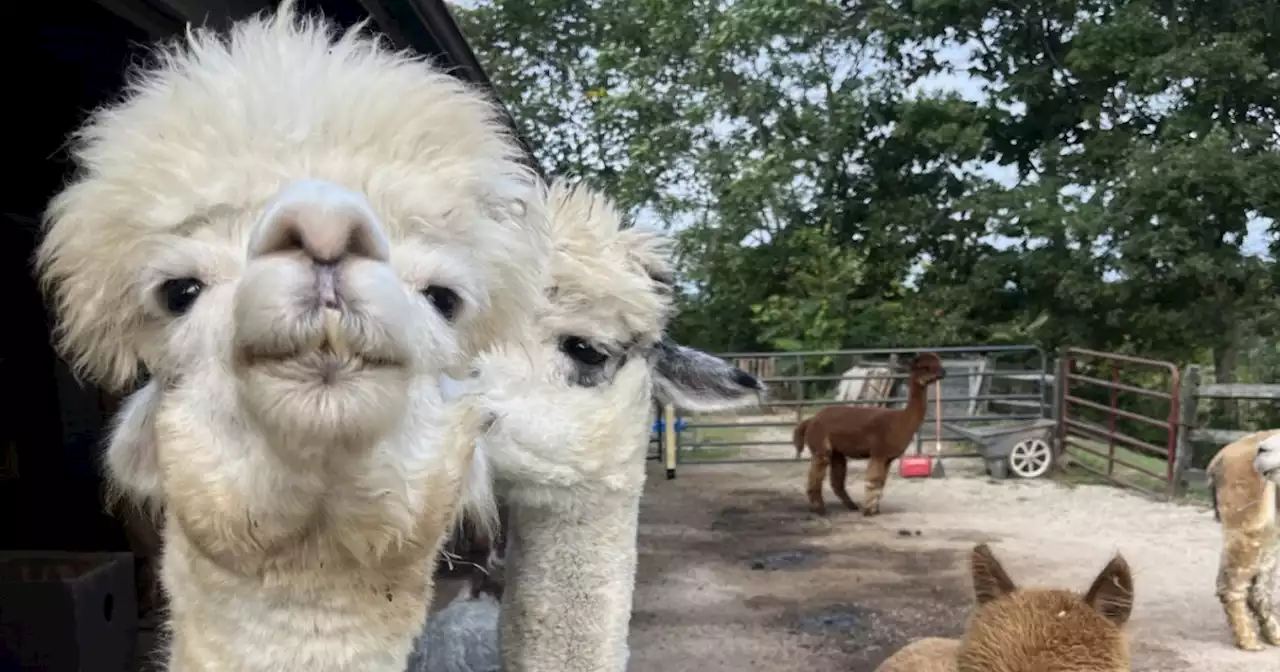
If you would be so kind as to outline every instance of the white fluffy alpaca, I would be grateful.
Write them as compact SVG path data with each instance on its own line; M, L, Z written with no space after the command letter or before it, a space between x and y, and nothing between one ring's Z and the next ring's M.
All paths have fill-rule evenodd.
M170 598L170 670L402 670L433 593L429 567L468 485L474 439L486 417L469 404L444 400L437 380L513 329L538 302L545 232L533 231L522 210L534 187L494 109L483 96L428 65L354 32L338 36L323 20L299 18L288 3L278 14L240 22L226 38L200 29L161 51L153 66L136 73L120 102L97 112L81 131L73 152L81 173L50 205L46 238L38 251L39 271L57 304L60 348L82 374L109 389L120 389L145 370L152 380L129 401L116 432L142 432L141 450L110 453L110 477L125 496L164 510L162 580Z
M1280 433L1258 443L1257 454L1254 459L1254 468L1267 479L1280 486Z
M665 236L622 226L622 219L605 197L556 182L547 193L547 211L555 249L546 286L552 302L526 342L496 349L477 360L473 383L496 420L481 444L506 495L510 514L501 633L502 669L512 672L596 672L625 670L635 568L638 506L645 476L644 464L654 395L684 408L705 410L757 404L763 389L759 381L713 356L677 345L663 335L669 314L671 273ZM468 658L473 652L455 642L438 642L454 652L444 660ZM490 669L496 660L474 667L418 667L413 672ZM444 612L435 617L429 631L440 630Z

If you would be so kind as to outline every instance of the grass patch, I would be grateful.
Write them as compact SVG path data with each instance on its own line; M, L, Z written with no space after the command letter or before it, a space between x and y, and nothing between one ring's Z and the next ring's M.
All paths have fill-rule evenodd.
M1165 478L1156 478L1120 463L1124 462L1161 475L1167 470L1168 460L1118 445L1114 447L1116 460L1111 476L1122 484L1162 494L1167 491ZM1055 470L1054 479L1067 485L1090 484L1116 485L1087 469L1106 473L1108 458L1076 449L1074 445L1067 448L1069 460L1067 468ZM1212 498L1207 485L1197 484L1190 487L1177 499L1191 503L1211 504ZM1071 441L1101 453L1107 453L1110 449L1108 445L1073 436ZM1084 467L1073 467L1071 461Z
M725 459L731 459L739 456L739 452L734 447L706 447L685 450L681 451L680 457L680 461L684 463L714 461Z
M703 428L691 427L683 432L681 438L682 444L689 445L694 450L698 444L704 444L710 442L740 442L752 440L760 428L746 427L717 427ZM714 446L708 446L700 449L709 449Z

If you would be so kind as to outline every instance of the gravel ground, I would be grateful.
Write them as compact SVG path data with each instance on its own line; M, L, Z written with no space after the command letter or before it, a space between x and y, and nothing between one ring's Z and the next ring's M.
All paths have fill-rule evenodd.
M1130 628L1135 672L1280 672L1280 649L1251 654L1234 649L1213 589L1221 538L1211 514L1202 508L1160 503L1107 486L1065 486L1047 481L994 483L978 474L971 460L947 460L947 478L908 481L891 476L881 516L869 520L844 510L827 490L829 516L822 520L808 515L802 494L807 462L687 466L670 482L654 464L641 512L639 569L632 626L632 671L870 672L897 648L916 637L960 634L971 600L964 560L976 542L989 542L1015 579L1026 583L1083 590L1115 551L1123 552L1135 573L1137 600ZM850 464L851 492L861 495L861 463Z

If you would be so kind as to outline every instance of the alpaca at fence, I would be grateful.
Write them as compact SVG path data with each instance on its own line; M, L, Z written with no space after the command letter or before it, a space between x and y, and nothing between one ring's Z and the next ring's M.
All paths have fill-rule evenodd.
M1236 646L1247 651L1262 651L1265 644L1280 646L1280 622L1272 602L1275 585L1277 565L1280 561L1280 525L1277 521L1277 474L1280 464L1269 465L1266 451L1280 451L1280 429L1251 434L1222 448L1214 457L1207 468L1213 495L1215 516L1222 524L1224 545L1217 580L1216 592L1225 612Z
M812 417L799 423L793 431L793 441L798 459L807 445L812 457L807 483L807 495L811 510L822 516L826 511L821 490L829 467L832 490L849 510L858 510L859 506L849 495L846 488L848 459L867 459L865 499L861 507L863 514L869 516L878 514L891 463L905 452L924 419L928 386L946 376L939 356L932 353L923 353L913 358L908 367L908 402L902 409L871 408L855 406L833 406L822 409Z
M541 315L528 339L480 356L475 364L476 377L467 382L498 419L481 441L481 453L490 462L510 518L502 548L507 575L501 615L502 669L514 672L593 672L625 670L635 568L639 500L643 486L653 398L689 410L727 409L760 403L764 388L757 379L711 355L679 345L663 334L669 316L672 277L666 236L626 226L606 197L556 181L546 193L546 210L555 249L546 288L551 298L548 314ZM441 672L424 666L411 672ZM489 660L472 670L489 669Z
M986 544L976 545L969 557L976 602L963 639L926 638L905 646L879 666L876 672L1034 672L1044 670L1063 672L1129 672L1131 664L1128 644L1123 629L1131 614L1134 597L1132 574L1123 557L1117 554L1101 571L1083 595L1060 589L1019 589Z
M78 134L72 154L81 170L50 205L37 267L57 309L59 348L81 374L110 390L122 389L146 371L150 380L125 403L106 459L110 479L119 494L163 516L162 580L167 597L168 667L173 670L360 670L402 672L432 597L432 560L459 509L470 504L487 520L491 507L482 461L472 460L475 440L488 418L468 400L446 401L438 380L530 320L547 257L546 235L524 217L536 185L491 101L421 59L392 51L356 29L341 35L324 19L302 17L288 1L277 11L237 23L226 36L198 27L166 47L133 77L119 101L95 113Z

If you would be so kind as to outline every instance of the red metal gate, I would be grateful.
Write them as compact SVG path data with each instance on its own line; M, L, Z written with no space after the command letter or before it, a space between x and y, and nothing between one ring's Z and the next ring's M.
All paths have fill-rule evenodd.
M1075 466L1116 484L1136 489L1152 495L1172 497L1176 489L1175 465L1179 422L1179 397L1180 379L1178 367L1170 362L1069 347L1063 352L1060 371L1058 427L1059 446ZM1135 431L1123 431L1119 426L1122 421L1139 428ZM1124 381L1136 377L1143 379L1137 383ZM1086 398L1106 397L1106 402ZM1102 421L1089 420L1090 415ZM1134 434L1148 435L1142 439Z

